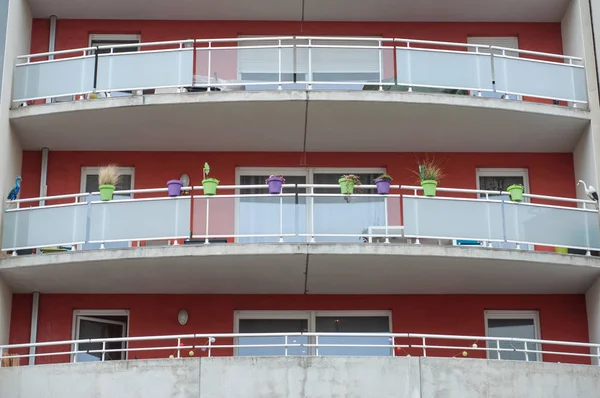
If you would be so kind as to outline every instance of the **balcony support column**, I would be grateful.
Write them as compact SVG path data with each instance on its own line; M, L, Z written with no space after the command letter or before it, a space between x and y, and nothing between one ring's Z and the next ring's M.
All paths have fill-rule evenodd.
M37 329L38 323L39 301L39 292L33 292L32 303L31 323L30 338L30 343L33 344L37 342ZM35 365L35 357L33 356L36 352L36 347L30 347L29 354L32 355L29 359L29 366Z
M54 52L55 50L56 32L56 23L57 19L56 15L52 15L49 19L50 19L49 40L48 52ZM46 98L46 103L51 103L53 99L49 98L47 100ZM54 59L54 55L49 55L48 59L52 60Z
M592 287L588 289L585 295L586 303L588 325L589 339L590 343L596 344L600 344L600 278L598 278ZM596 348L592 347L589 352L594 355L599 354ZM599 365L598 358L592 358L592 364Z
M44 198L47 194L47 182L48 160L49 147L43 147L42 150L41 172L40 177L40 187L39 196ZM40 200L40 206L45 206L45 200Z

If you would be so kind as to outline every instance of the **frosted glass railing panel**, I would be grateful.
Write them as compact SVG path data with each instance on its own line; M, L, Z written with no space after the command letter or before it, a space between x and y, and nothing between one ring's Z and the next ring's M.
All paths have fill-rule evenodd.
M569 209L530 204L505 202L505 211L506 235L508 241L554 246L585 249L590 248L600 249L600 226L598 222L598 216L596 212L573 208Z
M127 53L101 54L98 60L98 72L97 91L129 90L134 89L168 87L188 87L192 85L193 67L193 49L178 49L176 50L150 51L142 51Z
M506 58L494 56L494 64L497 92L521 95L527 95L570 101L587 102L587 94L584 67L566 64L542 62L524 59Z
M368 234L369 227L382 227L386 225L386 201L388 206L387 222L388 226L400 226L399 197L392 197L380 195L364 196L353 195L345 196L320 196L314 197L313 213L314 217L314 228L315 242L363 242ZM389 234L398 234L398 229L392 229ZM382 229L378 228L376 233L381 234Z
M4 222L2 241L2 249L7 250L21 248L32 248L81 243L85 242L87 209L85 204L74 204L70 205L63 205L39 207L4 212Z
M378 48L353 48L349 47L333 48L310 48L310 54L313 89L362 90L366 82L376 86L380 84L393 84L393 82L383 82L383 72L384 52L393 54L393 48L379 50ZM390 66L393 71L393 57ZM335 45L333 42L327 45Z
M92 202L90 214L90 232L89 241L93 243L126 240L164 239L177 237L181 238L189 236L190 206L190 198L164 198L149 200L133 200L98 202Z
M22 101L37 98L48 98L78 94L89 93L93 91L95 61L93 56L88 56L84 57L60 59L49 61L44 61L31 63L19 64L15 67L14 75L13 94L13 101Z
M402 84L426 87L437 87L486 91L493 91L491 68L491 60L489 55L456 51L443 52L432 50L397 48L396 54L397 70L397 84Z
M307 218L306 197L299 197L297 205L295 196L278 196L240 198L237 205L238 222L237 235L258 235L254 237L239 237L235 242L280 242L279 236L263 236L280 234L287 235L293 235L306 234L307 226ZM283 242L306 242L308 238L299 236L283 236Z
M436 198L403 196L404 232L407 237L425 237L441 239L467 239L491 241L504 241L504 236L502 225L502 202L473 199Z

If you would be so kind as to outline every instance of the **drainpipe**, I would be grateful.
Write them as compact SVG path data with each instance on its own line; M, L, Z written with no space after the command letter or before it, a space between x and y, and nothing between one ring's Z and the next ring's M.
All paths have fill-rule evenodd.
M37 342L37 329L38 321L39 299L39 292L33 292L32 311L31 324L30 343L33 344ZM29 361L29 365L31 366L35 365L35 359L36 347L32 346L29 351L30 356Z
M47 193L47 180L48 160L48 156L49 148L45 146L42 150L41 172L40 183L40 188L39 197L45 197ZM45 200L40 200L39 206L45 206Z
M56 15L52 15L51 17L50 15L50 21L49 42L48 51L50 52L54 52L55 50L56 28L56 23L57 19ZM46 98L46 103L51 103L53 99L49 98L47 100ZM53 60L54 59L54 55L49 55L49 60Z

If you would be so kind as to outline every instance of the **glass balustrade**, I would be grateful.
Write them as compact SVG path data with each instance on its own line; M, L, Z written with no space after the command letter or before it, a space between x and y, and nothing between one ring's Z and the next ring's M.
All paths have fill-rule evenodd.
M194 197L192 209L190 196L117 200L5 209L2 243L2 250L9 250L66 245L83 245L84 249L103 243L154 240L187 239L192 232L194 240L201 242L246 243L282 242L286 243L319 242L335 243L390 242L403 243L416 238L427 244L427 239L445 241L449 244L519 244L524 248L535 245L553 246L589 250L600 250L600 227L597 210L485 199L450 197L427 197L411 195L360 195L288 193L280 195L263 194L200 196Z

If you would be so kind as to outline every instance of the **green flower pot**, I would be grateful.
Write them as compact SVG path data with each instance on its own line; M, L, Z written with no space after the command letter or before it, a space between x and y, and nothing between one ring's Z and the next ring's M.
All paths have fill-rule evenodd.
M113 199L113 194L116 188L114 185L100 185L99 187L100 195L100 199L103 201L109 201Z
M512 201L517 202L521 202L523 199L523 186L519 185L512 185L507 188L507 190L510 194L510 197Z
M220 181L214 178L207 178L202 181L203 188L204 192L204 195L216 195L217 187Z
M349 195L354 193L354 180L352 179L340 178L338 181L340 186L341 192L341 193L345 195Z
M437 181L433 180L424 180L420 183L423 188L423 195L429 197L434 197L436 194Z

